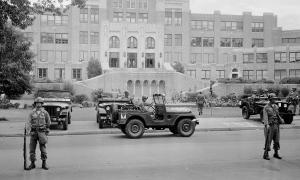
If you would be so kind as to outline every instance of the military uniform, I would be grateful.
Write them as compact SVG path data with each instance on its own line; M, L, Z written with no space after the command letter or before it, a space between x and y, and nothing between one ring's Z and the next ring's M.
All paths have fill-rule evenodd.
M274 157L280 159L282 158L278 155L278 151L280 148L280 127L279 127L282 122L281 118L277 116L279 116L278 106L275 104L268 103L264 108L263 111L263 122L265 126L264 130L265 138L265 146L264 148L265 152L263 158L269 160L268 150L269 152L271 149L270 147L273 140L273 148L275 152Z
M35 168L35 164L34 163L36 160L36 151L35 153L37 142L39 142L39 145L41 153L41 158L43 162L43 168L45 169L49 169L46 165L47 154L46 149L46 144L48 140L47 136L49 132L49 128L51 123L49 113L41 107L40 108L36 108L30 113L27 125L27 132L30 132L30 154L31 166L30 164L29 170Z
M205 103L206 103L205 100L205 98L203 94L199 94L196 99L196 103L198 108L199 115L202 115L203 113L204 102Z

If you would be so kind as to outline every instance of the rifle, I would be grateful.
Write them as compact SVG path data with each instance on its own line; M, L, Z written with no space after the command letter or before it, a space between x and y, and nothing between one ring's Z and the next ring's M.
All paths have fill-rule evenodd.
M23 152L24 166L24 170L27 170L28 169L27 164L27 146L26 139L27 133L26 126L25 124L24 133L24 137L23 148Z

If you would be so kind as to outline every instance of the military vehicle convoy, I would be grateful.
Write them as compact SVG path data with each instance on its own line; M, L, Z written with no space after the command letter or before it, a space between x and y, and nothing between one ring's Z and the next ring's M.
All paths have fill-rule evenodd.
M134 104L126 104L119 107L116 111L112 113L112 123L122 131L127 137L132 138L138 138L142 137L146 129L151 128L157 130L163 130L167 128L174 134L177 134L183 137L190 137L194 133L196 124L199 124L194 114L192 114L191 110L184 108L174 108L166 107L166 103L165 96L161 94L154 94L153 99L154 103L152 104L152 108L146 109Z
M63 129L63 130L67 130L68 129L68 125L71 124L71 114L72 110L71 95L69 91L59 90L38 90L36 95L38 96L36 97L42 97L44 100L43 108L49 113L52 125L57 125Z
M261 119L263 118L263 109L265 105L269 102L267 98L268 97L253 97L250 95L244 95L239 103L239 106L242 110L242 115L244 119L249 119L251 115L255 115L259 114ZM285 99L276 98L275 102L279 108L279 113L282 118L283 118L285 123L287 124L291 124L293 120L293 118L295 114L294 109L295 109L293 104Z

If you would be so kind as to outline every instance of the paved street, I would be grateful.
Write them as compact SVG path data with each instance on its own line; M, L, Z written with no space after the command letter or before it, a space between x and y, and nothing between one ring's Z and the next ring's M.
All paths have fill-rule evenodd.
M103 179L107 180L112 179L170 179L174 180L179 179L273 179L299 179L300 173L300 130L292 129L290 130L282 130L281 154L284 160L277 160L273 158L269 161L262 160L263 131L259 130L243 131L219 132L198 132L189 138L184 138L172 136L168 133L152 134L146 134L144 138L135 140L125 138L121 134L101 135L73 136L51 136L49 146L48 144L50 170L46 171L42 170L40 161L38 161L38 168L29 172L22 171L22 138L15 137L5 138L0 138L0 168L0 180L31 179L31 180L40 179L70 179L74 180L91 179Z

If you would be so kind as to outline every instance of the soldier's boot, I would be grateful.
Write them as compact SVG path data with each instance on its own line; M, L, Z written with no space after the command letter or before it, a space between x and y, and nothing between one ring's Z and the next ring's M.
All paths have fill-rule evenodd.
M36 166L35 165L35 161L31 161L31 163L27 169L25 170L31 170L35 168Z
M275 150L275 152L273 156L273 157L278 159L282 159L282 157L280 155L279 157L278 150Z
M268 151L265 151L263 157L263 159L268 160L270 160L269 156Z
M42 163L42 169L47 170L49 169L48 164L47 166L46 160L43 160Z

